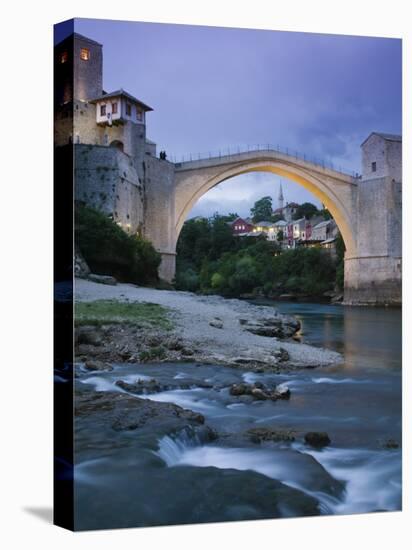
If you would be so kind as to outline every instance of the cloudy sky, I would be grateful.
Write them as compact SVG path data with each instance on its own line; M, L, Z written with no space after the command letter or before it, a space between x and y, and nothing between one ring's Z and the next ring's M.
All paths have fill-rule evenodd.
M401 133L401 40L393 39L189 26L75 19L75 31L93 38L104 45L104 87L107 92L122 87L154 108L147 118L147 136L158 144L158 150L166 150L170 158L222 150L232 147L272 143L332 162L349 170L360 171L360 143L373 131ZM209 191L192 210L191 215L210 215L216 211L223 213L234 211L246 216L255 200L266 195L272 196L276 207L280 180L277 175L252 173L234 178ZM301 187L287 180L282 181L286 201L302 202L308 200L316 203L316 199ZM62 27L57 35L60 40L68 30Z

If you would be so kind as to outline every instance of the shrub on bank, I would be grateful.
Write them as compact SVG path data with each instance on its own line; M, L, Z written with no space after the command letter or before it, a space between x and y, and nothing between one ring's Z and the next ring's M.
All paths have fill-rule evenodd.
M160 264L160 254L155 250L150 242L136 235L128 235L114 222L104 214L91 208L77 204L75 214L75 235L76 243L93 273L111 275L120 281L141 284L152 284L158 280L158 268Z

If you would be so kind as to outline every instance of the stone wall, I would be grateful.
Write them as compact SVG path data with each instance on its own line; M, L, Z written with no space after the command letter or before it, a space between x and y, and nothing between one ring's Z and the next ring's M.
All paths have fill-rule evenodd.
M175 188L174 165L166 160L161 160L151 156L147 155L144 161L145 201L145 214L144 235L151 241L154 246L162 255L162 262L159 270L159 274L161 278L171 282L175 274L175 258L176 254L175 249L175 202L174 198Z
M142 232L144 217L143 207L144 201L144 192L143 185L139 178L134 161L131 157L115 148L101 146L83 145L75 145L75 199L107 214L113 216L114 221L123 227L126 232L131 233Z
M353 258L345 261L345 278L344 305L401 305L402 301L402 285L401 281L402 269L402 262L401 258L394 258L387 256L377 257Z
M357 217L357 254L345 256L345 287L344 300L346 304L385 305L400 305L402 299L402 142L400 138L372 133L362 145L362 177L358 182L357 198L354 207Z

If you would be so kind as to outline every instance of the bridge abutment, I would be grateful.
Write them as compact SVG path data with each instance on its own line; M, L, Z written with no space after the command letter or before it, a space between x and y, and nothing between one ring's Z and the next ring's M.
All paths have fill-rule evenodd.
M402 302L402 281L401 277L402 269L402 261L400 257L380 256L350 258L345 259L345 274L344 305L390 306L399 306Z

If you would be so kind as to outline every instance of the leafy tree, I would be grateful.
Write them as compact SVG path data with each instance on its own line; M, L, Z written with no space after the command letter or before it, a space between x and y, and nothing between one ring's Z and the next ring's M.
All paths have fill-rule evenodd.
M278 234L277 235L277 239L280 243L281 242L284 240L284 234L283 230L279 230Z
M332 215L330 213L328 209L324 208L319 211L319 214L326 220L332 219Z
M251 209L251 214L253 222L257 223L261 221L267 221L271 220L272 216L272 198L268 196L265 196L254 203L254 205Z
M336 268L336 284L339 289L343 290L344 286L344 256L346 249L343 238L339 232L336 241L337 267Z
M160 255L153 247L150 242L136 235L129 235L103 213L83 205L77 204L75 212L75 241L91 270L96 273L111 275L121 281L142 284L149 284L158 281L158 269L161 259Z
M300 204L292 218L295 220L297 220L302 218L306 218L308 220L314 216L315 215L319 213L318 209L314 204L307 202Z
M215 215L208 220L197 222L190 220L184 224L178 244L176 285L178 289L220 294L224 296L233 297L248 293L272 295L276 296L285 291L314 296L318 296L335 285L336 265L325 251L313 248L309 249L301 248L281 252L280 241L270 241L263 237L234 237L225 217Z

